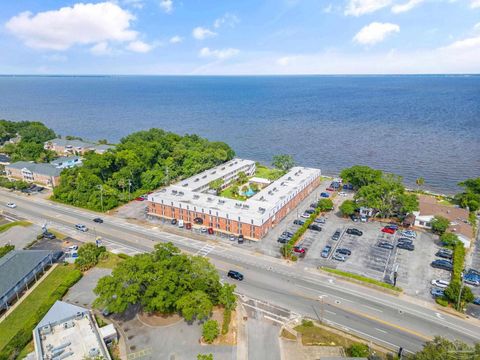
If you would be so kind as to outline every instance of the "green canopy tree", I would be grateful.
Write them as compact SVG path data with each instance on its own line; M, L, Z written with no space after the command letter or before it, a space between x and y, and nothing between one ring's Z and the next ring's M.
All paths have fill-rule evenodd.
M219 333L219 325L217 321L213 320L208 320L203 324L202 329L202 336L206 343L211 343L218 337Z
M86 243L79 248L78 253L78 257L75 261L75 266L81 270L81 271L85 271L95 266L98 262L101 255L106 252L106 248L103 246L98 247L95 243Z
M201 320L209 316L213 308L212 302L210 300L207 294L200 290L196 290L186 294L179 299L176 304L178 309L182 314L186 321L191 321L195 319Z
M382 171L380 170L373 169L368 166L356 165L349 168L343 169L340 175L344 182L349 183L356 189L372 184L378 183L382 178Z
M236 286L232 284L225 284L221 287L219 295L219 303L223 305L226 309L231 310L235 309L236 305L236 297L234 293Z
M339 208L341 212L344 216L349 216L354 214L357 208L357 206L354 200L345 200L340 206Z
M480 210L480 177L472 179L468 179L458 184L465 189L463 192L456 195L455 198L456 202L463 208L469 208L470 211L476 211Z
M334 207L333 202L331 199L327 198L323 198L319 200L317 204L317 208L322 212L327 211L331 211Z
M412 355L407 355L407 359L412 360L427 360L450 359L478 359L480 356L480 344L477 343L475 346L471 346L457 340L455 341L451 341L442 337L436 336L432 341L428 341L424 344L423 349Z
M431 222L431 227L433 232L438 234L440 235L444 234L450 225L450 221L446 218L441 216L435 216Z
M295 166L295 162L292 156L290 155L284 154L280 154L282 155L277 155L273 156L272 163L273 166L280 170L284 171L284 172L289 170L293 167Z

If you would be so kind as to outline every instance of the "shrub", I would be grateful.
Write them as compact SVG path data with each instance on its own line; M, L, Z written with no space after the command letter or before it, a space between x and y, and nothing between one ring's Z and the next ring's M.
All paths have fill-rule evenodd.
M331 199L327 198L323 199L318 200L317 209L322 212L325 211L329 211L333 209L334 207L333 202Z
M436 303L444 307L448 306L448 300L445 298L443 297L439 297L435 299Z
M349 216L355 213L356 209L356 205L355 201L351 200L345 200L340 206L339 208L343 216Z
M313 327L314 325L312 321L311 320L303 319L302 322L302 326L307 327Z
M449 247L455 247L456 244L460 241L457 235L453 233L449 232L446 232L440 236L440 240L444 246Z
M13 245L6 245L2 247L0 247L0 258L4 256L11 251L14 250L15 246Z
M116 255L118 256L118 257L122 259L126 259L130 258L130 256L126 254L122 253L120 253Z
M219 326L217 321L213 320L208 320L203 324L202 331L202 336L206 343L211 343L218 337L219 333Z
M80 269L81 271L85 271L95 266L98 262L101 255L106 252L106 248L103 246L99 247L93 243L87 243L79 248L78 253L78 257L75 262L76 267Z
M369 354L369 349L367 345L359 343L354 343L356 344L352 344L347 350L347 353L352 357L367 357Z

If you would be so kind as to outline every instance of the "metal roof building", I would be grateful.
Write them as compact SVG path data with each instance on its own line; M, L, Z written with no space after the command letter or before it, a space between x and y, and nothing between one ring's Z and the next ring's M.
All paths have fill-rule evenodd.
M0 311L8 308L11 301L18 298L21 292L35 279L39 273L44 271L47 266L53 263L53 252L46 250L13 250L0 259Z

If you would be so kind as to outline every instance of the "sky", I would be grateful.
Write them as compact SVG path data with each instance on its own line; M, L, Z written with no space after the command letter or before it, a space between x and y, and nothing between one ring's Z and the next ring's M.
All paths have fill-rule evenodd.
M480 0L215 0L117 0L113 1L17 0L0 2L0 74L42 74L235 75L310 74L397 74L480 73Z

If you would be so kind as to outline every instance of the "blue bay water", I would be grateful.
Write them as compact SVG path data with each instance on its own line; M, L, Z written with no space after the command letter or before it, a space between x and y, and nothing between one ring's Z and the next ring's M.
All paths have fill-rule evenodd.
M324 76L252 77L150 77L130 76L84 77L12 77L0 77L0 118L12 120L41 120L61 135L75 135L94 140L105 138L113 142L134 131L156 127L179 133L195 133L213 140L225 141L234 148L238 156L269 163L273 155L281 153L292 154L299 165L320 167L325 173L335 174L345 167L357 164L364 164L402 175L407 185L412 185L417 177L425 177L426 187L435 191L453 193L458 190L457 183L467 178L480 176L480 76Z

